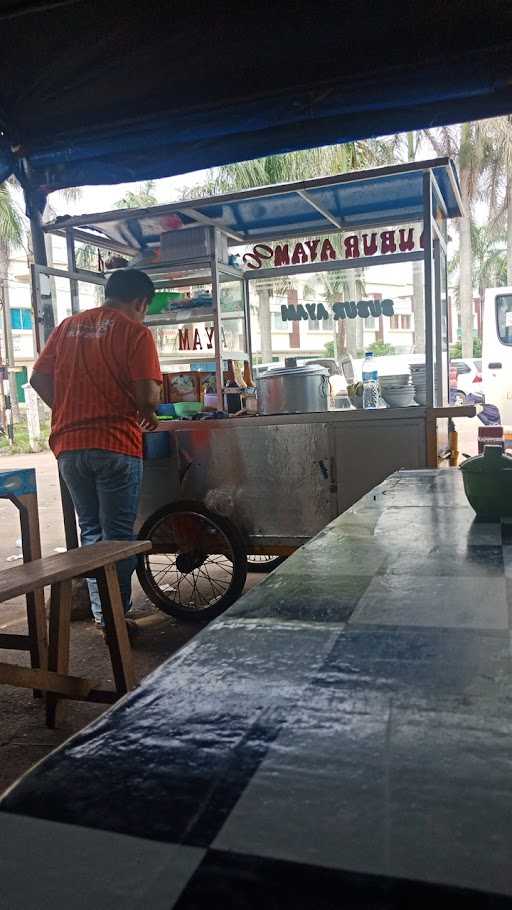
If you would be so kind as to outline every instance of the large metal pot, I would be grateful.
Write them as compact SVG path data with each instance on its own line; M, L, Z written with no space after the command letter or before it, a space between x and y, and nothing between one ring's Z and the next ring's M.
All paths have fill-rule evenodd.
M326 368L316 365L300 367L290 367L270 369L256 380L258 395L258 412L264 415L290 413L302 413L328 411L329 382L329 374Z

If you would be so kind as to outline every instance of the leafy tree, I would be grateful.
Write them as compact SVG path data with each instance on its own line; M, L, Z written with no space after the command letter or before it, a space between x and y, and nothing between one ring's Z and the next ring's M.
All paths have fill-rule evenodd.
M310 179L315 177L340 173L393 162L396 154L396 140L392 138L354 142L287 153L254 160L225 165L210 171L204 183L185 189L181 195L187 199L239 191L259 186ZM258 286L260 331L263 361L271 360L272 350L270 299L273 292L272 283L267 282ZM325 272L321 276L323 296L329 303L353 297L355 293L355 277L351 274L345 277L342 272L335 275ZM334 341L339 350L347 348L355 353L357 344L355 335L356 325L347 327L346 338L334 337Z
M504 235L496 236L490 224L479 225L471 224L471 239L473 258L473 286L478 289L479 297L483 301L486 287L502 286L507 284L507 256L506 241Z
M155 181L149 180L139 185L134 191L130 190L121 198L116 202L114 207L119 209L130 208L144 208L153 206L158 204L158 200L154 194Z
M471 233L476 203L481 195L483 177L497 171L493 166L493 144L489 124L483 121L424 131L437 155L447 155L457 159L464 212L458 223L459 239L459 301L461 316L462 340L462 349L464 356L471 357L473 348L473 252L471 238Z
M15 368L9 300L9 291L8 272L11 249L22 246L25 238L25 230L23 217L18 207L12 191L13 181L7 181L0 184L0 301L2 305L4 318L3 329L6 358L9 367ZM15 369L9 369L9 389L14 420L18 421L19 415Z
M488 123L493 145L492 161L488 173L485 190L489 203L489 227L496 236L504 237L506 242L506 285L512 285L512 115L496 118Z
M380 356L392 355L395 354L395 348L390 344L383 342L379 341L375 341L370 345L369 350L373 352L375 355Z
M463 357L462 350L462 346L460 340L454 344L450 346L450 359L460 359ZM475 337L473 341L473 346L472 357L477 358L481 358L482 354L482 343L481 338Z

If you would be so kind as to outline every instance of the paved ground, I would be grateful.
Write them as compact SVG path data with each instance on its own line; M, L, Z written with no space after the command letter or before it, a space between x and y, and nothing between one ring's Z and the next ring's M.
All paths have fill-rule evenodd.
M58 731L48 731L44 725L43 708L40 701L33 699L29 690L0 686L0 793L37 761L104 710L102 706L67 702ZM200 629L199 625L178 623L152 606L136 582L134 591L135 617L142 629L134 647L134 657L137 676L141 679L172 654ZM29 456L0 457L0 470L23 466L36 468L37 475L43 555L49 555L58 547L64 545L64 534L60 511L58 480L55 462L50 452ZM101 680L103 688L113 684L107 649L100 634L88 619L74 622L72 626L71 662L73 671ZM19 563L8 559L21 552L16 545L19 534L17 513L9 502L0 500L0 570ZM23 599L17 599L0 605L0 631L25 632ZM20 653L2 651L0 660L24 660ZM253 584L262 576L252 576L247 583Z

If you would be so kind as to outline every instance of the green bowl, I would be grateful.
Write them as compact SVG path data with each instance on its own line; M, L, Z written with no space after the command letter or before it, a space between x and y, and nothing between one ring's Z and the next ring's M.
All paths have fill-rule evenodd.
M512 518L512 457L504 455L498 446L486 446L483 455L469 459L461 465L466 496L471 506L481 520L498 521L503 518Z
M203 406L201 402L180 402L178 403L174 403L174 407L175 411L177 417L190 417L200 412Z

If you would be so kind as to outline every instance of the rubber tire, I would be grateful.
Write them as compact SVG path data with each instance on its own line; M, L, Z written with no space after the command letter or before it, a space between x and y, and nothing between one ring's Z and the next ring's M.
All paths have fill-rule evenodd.
M238 599L244 590L247 574L247 553L241 536L235 525L227 519L209 511L200 503L189 501L180 501L167 505L156 511L145 521L137 537L142 540L152 540L151 532L155 525L168 515L190 511L202 515L218 527L228 538L232 547L234 559L232 580L226 593L213 605L193 610L187 609L171 601L162 593L157 592L146 571L144 554L138 558L137 575L142 588L152 603L166 614L188 622L199 622L217 617Z
M251 563L251 558L250 554L247 558L247 571L250 573L263 574L267 574L273 571L286 560L287 556L277 556L267 562L257 563Z

